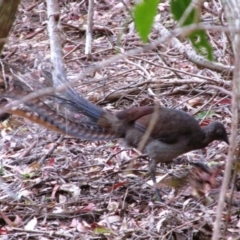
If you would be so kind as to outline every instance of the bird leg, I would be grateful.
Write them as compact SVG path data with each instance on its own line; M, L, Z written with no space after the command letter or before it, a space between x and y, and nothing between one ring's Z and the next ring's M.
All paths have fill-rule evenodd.
M161 196L159 192L159 190L157 186L156 177L156 165L157 165L155 160L153 158L151 161L150 159L149 165L149 169L150 175L152 179L154 186L156 197L158 201L162 202L162 200Z

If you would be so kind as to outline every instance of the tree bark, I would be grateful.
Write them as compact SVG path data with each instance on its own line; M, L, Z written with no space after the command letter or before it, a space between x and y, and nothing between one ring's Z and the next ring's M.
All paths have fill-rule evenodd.
M0 32L0 54L6 41L9 33L13 24L20 0L0 0L0 27L1 25Z

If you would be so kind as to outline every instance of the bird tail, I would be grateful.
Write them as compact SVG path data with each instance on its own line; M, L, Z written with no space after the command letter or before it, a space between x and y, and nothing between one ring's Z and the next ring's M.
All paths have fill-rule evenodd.
M20 106L11 108L7 112L14 115L18 116L23 117L35 123L53 131L68 135L82 139L91 140L107 140L119 138L116 133L108 131L107 129L101 127L94 123L84 122L77 123L66 118L50 108L50 107L41 101L37 100L30 104L21 104ZM9 99L8 100L9 103Z
M7 113L23 117L46 128L60 133L65 134L79 138L89 140L106 140L115 139L119 137L115 132L111 131L111 128L106 128L101 126L97 124L98 120L101 119L100 114L105 115L105 111L92 104L83 98L79 96L82 105L76 107L80 111L84 113L88 113L87 117L94 117L95 122L77 122L73 121L62 115L39 99L35 99L30 102L25 103L7 110ZM10 87L8 91L1 91L0 96L1 100L5 105L19 99L23 96L27 95L31 91L22 82L14 81ZM84 109L91 109L88 111ZM84 105L85 102L88 105ZM98 114L100 116L97 118Z
M80 95L69 85L61 94L63 95L59 96L55 96L61 104L65 105L68 109L73 111L76 113L80 113L90 118L92 121L97 123L99 119L102 116L107 112L105 110L90 102L86 99ZM48 71L44 70L41 71L42 75L47 81L52 83L53 82L52 78L52 74ZM66 83L59 74L56 78L57 84L61 85L62 84L66 84Z

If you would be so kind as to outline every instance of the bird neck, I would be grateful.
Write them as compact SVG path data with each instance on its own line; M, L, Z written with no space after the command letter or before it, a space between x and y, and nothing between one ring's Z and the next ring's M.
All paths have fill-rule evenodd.
M203 144L202 148L206 147L207 145L215 140L211 124L208 125L203 127L202 126L202 130L204 133L204 140L202 142L202 146Z

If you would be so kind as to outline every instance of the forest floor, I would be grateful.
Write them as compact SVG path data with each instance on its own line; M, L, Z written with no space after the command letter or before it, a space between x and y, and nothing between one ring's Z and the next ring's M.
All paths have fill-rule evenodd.
M18 200L13 200L6 189L1 190L0 239L175 239L179 240L192 239L196 240L211 239L220 189L228 146L221 142L213 142L205 150L193 151L181 156L170 165L158 164L157 175L164 202L156 202L153 185L148 172L148 159L143 157L135 158L140 155L135 149L123 149L120 141L85 141L67 136L62 136L19 117L12 116L1 124L1 145L2 177L11 191L17 195ZM115 111L129 107L149 105L157 102L162 106L180 109L193 115L204 125L215 120L222 122L229 132L231 99L228 93L210 86L214 85L230 91L231 79L230 74L216 72L207 68L199 68L168 42L160 45L153 51L145 52L113 63L83 80L79 80L75 86L76 90L92 102L111 111ZM132 1L125 1L128 8L116 0L105 0L95 1L92 58L87 58L84 52L85 46L85 29L87 18L87 1L66 1L59 1L63 44L64 62L69 80L88 67L117 54L143 45L136 32L128 10L133 7ZM22 78L32 84L41 82L41 69L50 66L50 51L47 27L47 9L44 1L25 1L20 6L13 29L1 56L2 60L16 67L21 73ZM222 233L223 239L240 239L239 200L238 184L232 199L229 190L224 211ZM216 61L230 66L233 58L225 34L216 32L209 34ZM159 6L158 21L169 30L175 29L176 24L172 19L168 1L163 1ZM213 6L203 10L203 21L214 25L219 19L219 15L212 15L213 11L219 11ZM159 32L154 27L149 41L159 38ZM203 171L195 162L201 162L210 168L208 173ZM192 48L187 40L181 39L182 46L188 51Z

